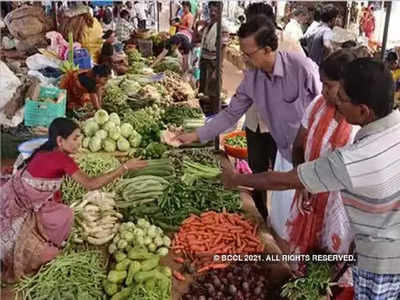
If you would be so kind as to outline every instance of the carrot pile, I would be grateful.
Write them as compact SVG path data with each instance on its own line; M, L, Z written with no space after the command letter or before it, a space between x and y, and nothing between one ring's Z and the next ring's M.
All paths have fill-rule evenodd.
M172 245L172 249L175 254L181 255L192 260L198 268L197 272L203 272L212 269L225 268L227 264L212 261L215 254L240 254L259 253L263 252L264 247L257 235L258 226L245 219L240 214L224 213L217 213L212 211L203 213L199 216L193 215L184 220L177 234L175 234Z

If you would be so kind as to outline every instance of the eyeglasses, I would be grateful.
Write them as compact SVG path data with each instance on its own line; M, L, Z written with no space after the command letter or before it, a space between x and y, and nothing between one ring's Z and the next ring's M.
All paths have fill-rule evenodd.
M243 55L249 58L251 58L251 56L252 56L260 50L265 49L263 48L257 48L256 50L251 53L247 53L243 51L241 51Z

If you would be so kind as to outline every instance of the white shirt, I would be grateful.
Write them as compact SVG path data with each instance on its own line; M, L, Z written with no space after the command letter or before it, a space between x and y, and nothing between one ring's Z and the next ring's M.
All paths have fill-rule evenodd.
M314 20L310 26L309 26L304 35L305 39L306 38L312 35L316 30L320 24L320 22L315 21Z
M290 20L290 21L286 26L284 31L286 35L287 35L291 38L297 41L301 39L303 37L303 33L301 25L294 18Z
M146 20L147 18L146 12L147 6L148 5L144 2L139 2L135 4L135 10L137 14L137 18L140 20Z

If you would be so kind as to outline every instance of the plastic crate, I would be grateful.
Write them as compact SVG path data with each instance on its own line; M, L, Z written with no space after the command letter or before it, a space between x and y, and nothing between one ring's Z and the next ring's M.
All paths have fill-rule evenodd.
M40 87L39 98L46 98L57 99L60 95L60 93L64 93L64 96L57 103L47 102L42 102L29 99L26 99L25 103L24 112L24 126L43 126L48 127L54 119L60 117L64 117L66 112L66 91L53 87Z
M79 66L80 69L90 69L92 68L92 64L91 57L89 53L86 49L82 48L78 49L75 49L74 52L74 64L78 66Z

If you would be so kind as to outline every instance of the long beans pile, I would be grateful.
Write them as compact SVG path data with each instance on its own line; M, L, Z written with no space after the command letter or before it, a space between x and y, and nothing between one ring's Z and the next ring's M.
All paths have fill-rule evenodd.
M215 184L208 182L199 182L191 186L178 181L169 185L162 196L159 199L157 204L147 205L136 207L129 212L127 218L134 220L140 218L146 218L166 231L173 231L177 229L176 226L180 225L183 221L192 214L198 215L203 212L210 210L220 212L224 210L228 212L238 212L241 207L241 202L239 193L225 190L220 184Z
M98 176L113 170L120 166L120 162L116 158L109 154L90 153L84 154L77 157L76 161L82 171L92 177ZM71 178L67 177L63 182L61 187L62 197L66 204L70 204L76 201L82 200L83 196L87 193L87 190L80 184ZM115 184L115 181L103 187L101 190L105 192L111 192Z
M87 300L96 299L104 299L104 294L102 288L102 282L106 277L106 273L101 264L100 253L96 251L85 251L76 253L64 254L56 258L51 262L43 267L34 277L27 277L18 283L15 288L16 292L23 295L23 299L47 300L48 299L83 299Z

